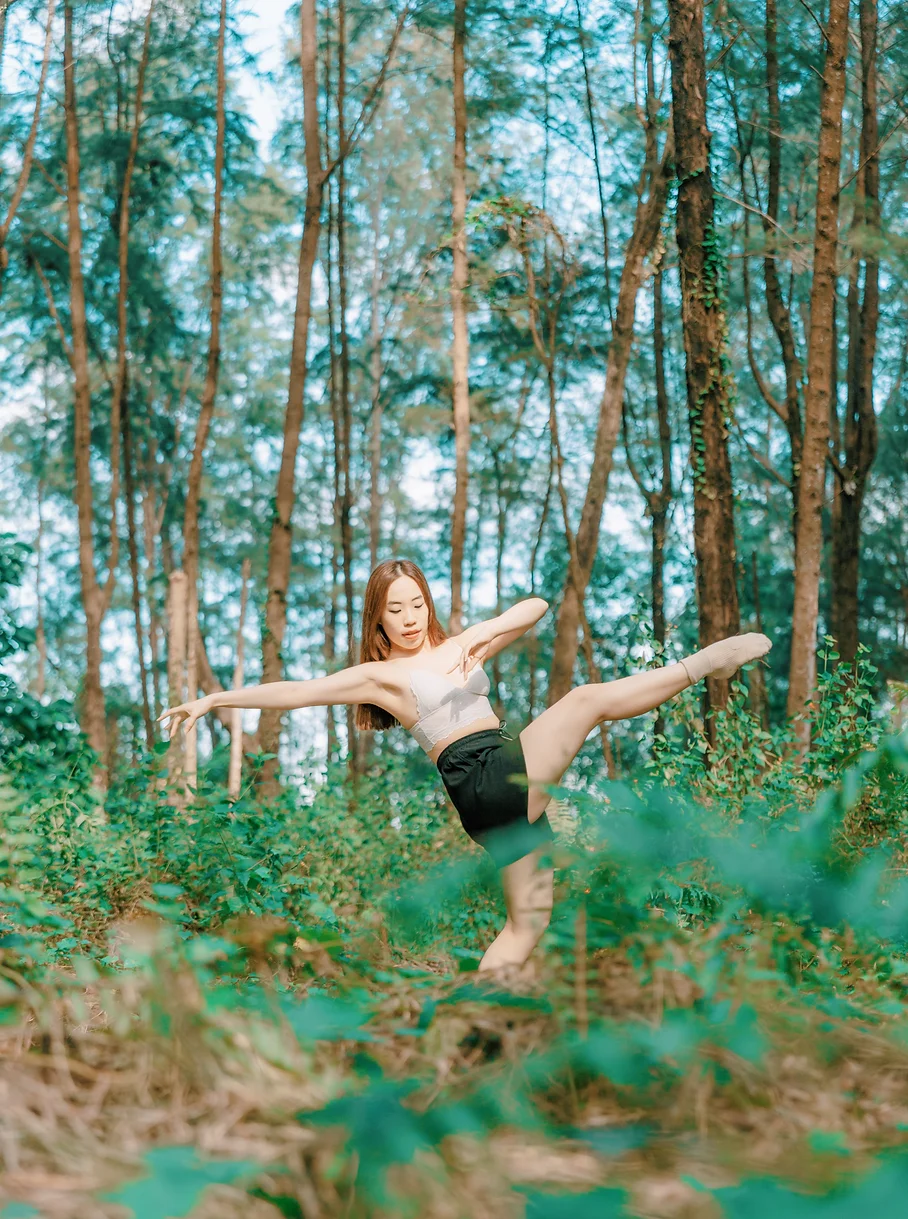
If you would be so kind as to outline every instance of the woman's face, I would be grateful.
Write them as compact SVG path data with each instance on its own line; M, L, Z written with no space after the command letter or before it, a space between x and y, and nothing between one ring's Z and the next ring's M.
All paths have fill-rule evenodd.
M380 620L393 649L403 652L419 652L426 641L429 611L427 603L417 582L409 576L399 576L388 588L384 612Z

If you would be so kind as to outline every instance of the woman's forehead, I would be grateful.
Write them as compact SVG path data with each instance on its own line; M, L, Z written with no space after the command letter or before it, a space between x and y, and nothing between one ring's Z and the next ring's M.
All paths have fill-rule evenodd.
M422 590L417 582L407 575L398 578L388 587L387 598L388 602L419 598L423 595Z

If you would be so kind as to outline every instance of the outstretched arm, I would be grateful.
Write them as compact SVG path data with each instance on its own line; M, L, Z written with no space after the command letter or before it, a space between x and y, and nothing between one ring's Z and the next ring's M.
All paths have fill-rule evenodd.
M186 703L163 712L159 719L172 718L171 732L183 721L187 731L191 730L199 717L216 707L227 707L290 710L305 707L374 702L383 687L382 676L382 662L367 662L322 677L300 681L281 681L220 692Z

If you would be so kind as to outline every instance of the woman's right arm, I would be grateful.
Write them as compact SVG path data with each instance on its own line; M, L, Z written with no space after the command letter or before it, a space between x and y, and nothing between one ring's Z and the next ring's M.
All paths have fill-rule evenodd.
M322 677L300 681L281 681L216 693L167 710L159 718L174 718L171 731L185 720L187 731L191 729L197 719L215 707L291 710L305 707L376 702L386 688L387 669L383 662L366 662Z
M216 693L209 697L209 707L232 707L289 710L307 707L369 702L380 693L383 683L379 681L383 662L370 662L353 666L325 676L301 681L281 681Z

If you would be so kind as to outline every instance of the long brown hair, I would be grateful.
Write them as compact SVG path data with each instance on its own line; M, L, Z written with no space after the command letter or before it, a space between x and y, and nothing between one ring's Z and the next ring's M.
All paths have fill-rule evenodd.
M414 562L404 559L391 559L377 565L370 575L364 597L361 637L360 663L386 660L391 650L391 644L380 621L385 609L388 587L400 576L408 576L417 583L428 607L427 637L432 647L438 646L448 638L437 617L433 599L425 575ZM399 721L386 710L373 704L356 704L355 723L359 729L378 730L396 725Z

